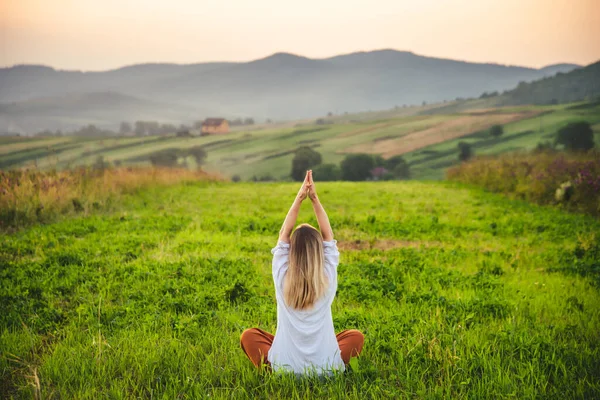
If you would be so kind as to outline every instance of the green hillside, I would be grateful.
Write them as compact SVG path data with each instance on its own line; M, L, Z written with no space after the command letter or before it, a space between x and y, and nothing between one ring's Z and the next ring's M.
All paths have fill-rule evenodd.
M500 100L499 105L516 104L552 104L586 100L592 100L600 97L600 61L585 67L573 70L567 73L558 73L554 76L531 82L522 82L514 89L503 95Z
M3 397L26 398L395 398L598 398L600 394L600 276L597 269L600 223L591 217L567 214L448 183L375 182L367 183L317 183L320 196L328 211L341 254L338 292L332 309L336 331L354 327L366 333L365 348L357 363L344 375L320 379L306 379L258 373L244 356L238 338L245 328L257 326L274 333L276 314L269 254L285 214L297 190L297 184L202 183L150 189L127 197L115 212L68 219L0 236L0 382ZM316 223L308 205L303 206L299 220Z
M339 163L347 153L363 152L382 154L385 158L398 154L404 154L411 165L413 179L439 179L443 177L444 169L458 161L457 143L462 140L472 143L475 154L493 154L512 150L533 148L540 142L550 140L559 128L573 120L584 120L594 124L600 123L600 103L578 103L548 106L522 106L480 110L461 110L468 102L445 104L443 111L433 105L424 107L328 117L320 126L313 121L276 126L265 125L254 130L235 131L226 135L184 138L173 135L129 138L82 138L66 137L58 138L4 139L0 146L0 169L29 167L60 168L92 164L101 156L106 161L125 165L148 164L152 154L167 149L185 149L194 146L203 146L208 154L206 169L219 172L226 176L239 175L244 179L269 175L277 179L285 179L289 176L294 150L300 146L311 146L322 154L324 163ZM503 124L505 134L496 140L489 136L488 130L492 124ZM190 158L187 165L196 166ZM431 116L423 114L435 111Z

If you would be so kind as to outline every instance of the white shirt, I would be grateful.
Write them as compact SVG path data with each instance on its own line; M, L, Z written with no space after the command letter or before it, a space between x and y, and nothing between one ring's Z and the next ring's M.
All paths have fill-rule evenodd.
M331 311L331 305L334 299L337 288L337 268L339 261L339 252L336 245L337 241L333 240L329 242L323 242L324 252L324 271L328 281L328 285L324 295L309 310L296 310L287 306L284 300L283 290L284 278L288 269L289 253L289 244L279 241L276 247L271 250L273 255L272 270L275 287L277 306L277 330L267 358L275 371L283 370L298 373L314 372L320 374L334 370L344 370L344 366L334 329Z

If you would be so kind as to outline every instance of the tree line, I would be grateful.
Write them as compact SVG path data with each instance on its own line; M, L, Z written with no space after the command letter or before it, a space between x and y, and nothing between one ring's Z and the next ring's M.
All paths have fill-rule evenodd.
M158 121L147 121L139 120L134 122L122 121L119 125L118 131L99 127L94 124L89 124L74 130L70 131L57 130L53 131L47 129L36 132L33 136L69 136L67 135L86 137L113 136L132 134L138 136L150 136L154 135L179 134L183 136L189 135L192 130L200 131L204 120L197 120L189 125L183 123L178 125L170 123L162 123ZM255 125L255 119L248 117L246 118L237 118L228 120L230 126L246 126ZM272 121L267 120L268 124Z
M363 153L350 154L346 155L339 165L331 163L322 163L322 158L321 154L312 148L304 146L297 149L292 160L291 175L292 179L296 181L302 181L306 170L312 169L314 178L320 181L336 181L340 180L351 181L380 180L410 179L410 169L408 164L402 156L396 156L386 159L379 155L374 155Z

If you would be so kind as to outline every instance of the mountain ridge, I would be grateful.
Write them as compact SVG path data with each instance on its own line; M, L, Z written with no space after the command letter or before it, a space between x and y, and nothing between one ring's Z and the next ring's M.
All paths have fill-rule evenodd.
M373 51L344 54L322 59L315 59L284 52L280 52L248 62L219 62L188 64L156 63L137 64L100 72L65 71L37 65L24 65L0 70L0 103L22 103L19 121L14 121L14 115L4 112L3 121L11 121L10 126L26 126L30 129L71 129L80 119L79 114L91 115L94 110L85 110L85 104L76 104L69 116L61 96L103 92L114 92L151 102L179 105L186 112L168 113L148 104L148 112L140 110L141 103L130 100L124 108L135 113L120 112L109 105L90 102L89 107L95 107L99 115L110 116L113 120L93 118L94 122L104 127L116 127L121 120L131 121L140 113L157 121L170 120L176 116L189 118L180 122L188 122L210 116L221 116L227 118L245 117L285 120L319 117L329 112L338 113L386 109L397 106L439 102L461 98L478 97L482 92L504 91L516 87L519 82L530 82L544 77L553 72L568 72L577 67L568 63L547 66L542 70L525 67L470 62L422 56L408 51L382 49ZM49 119L34 112L27 114L27 102L38 98L55 98L64 118Z

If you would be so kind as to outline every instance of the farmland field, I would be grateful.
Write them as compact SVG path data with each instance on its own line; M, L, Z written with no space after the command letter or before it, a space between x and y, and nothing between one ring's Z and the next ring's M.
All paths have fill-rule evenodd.
M274 332L276 313L269 252L298 185L287 183L201 183L151 188L126 196L116 211L69 218L0 236L0 385L3 397L28 398L369 398L538 398L598 398L600 394L600 222L593 218L511 200L457 184L411 182L317 183L321 199L329 214L341 254L338 292L332 308L336 331L354 327L366 333L365 349L351 371L332 377L299 379L256 371L240 349L239 334L253 325ZM304 204L299 220L316 224L309 206ZM189 139L204 143L220 138Z
M495 154L509 151L533 149L539 142L551 140L558 129L572 121L583 120L595 126L596 134L600 143L600 104L583 105L527 106L465 111L443 114L432 114L435 110L427 107L395 111L336 116L327 119L326 124L316 125L314 121L270 126L262 125L253 130L237 130L226 135L183 138L172 135L143 137L87 138L63 137L59 138L1 139L0 144L0 169L31 167L59 169L92 164L101 156L105 161L125 165L148 165L151 154L168 149L185 149L194 146L203 146L208 154L205 167L208 171L218 172L227 177L238 175L244 180L269 175L276 179L285 179L289 177L294 150L301 146L310 146L322 154L323 163L339 163L347 153L360 152L382 154L385 158L399 153L406 157L414 179L442 179L446 168L458 162L458 141L466 141L472 144L475 154ZM494 124L504 124L504 135L499 138L491 138L487 130ZM196 166L190 157L186 162L191 168Z

